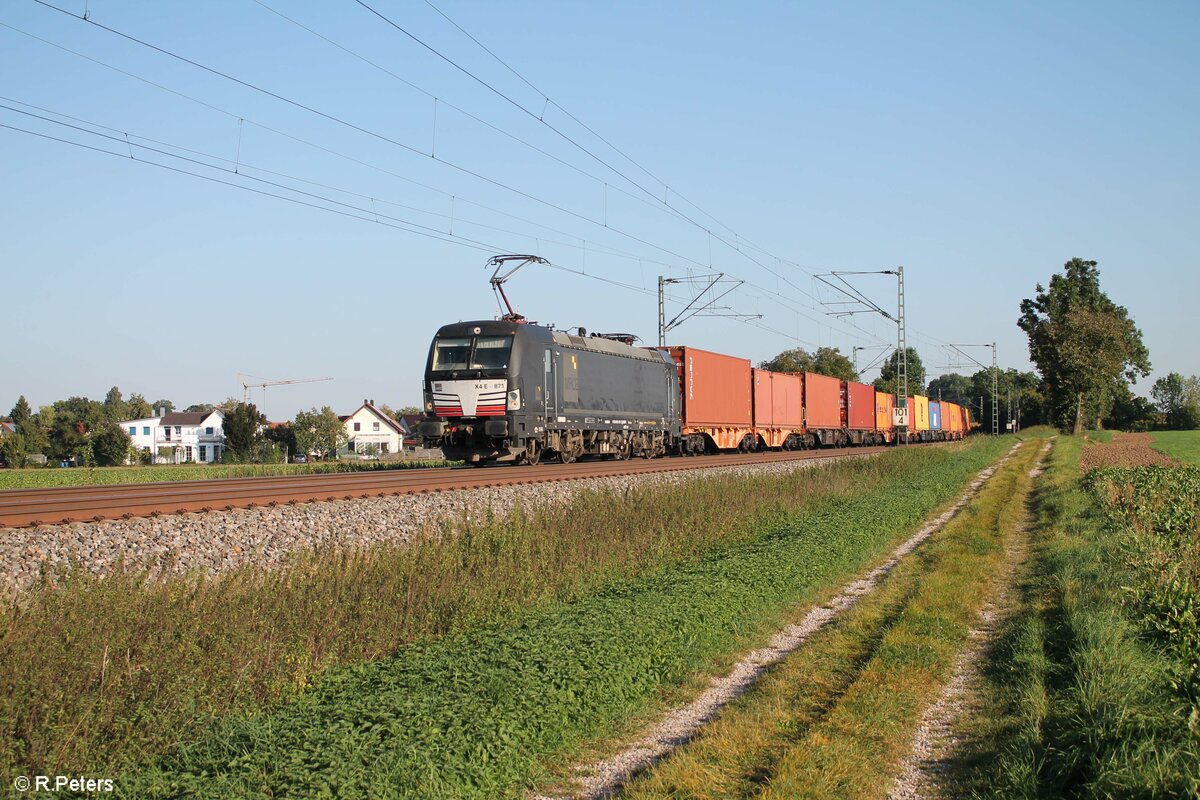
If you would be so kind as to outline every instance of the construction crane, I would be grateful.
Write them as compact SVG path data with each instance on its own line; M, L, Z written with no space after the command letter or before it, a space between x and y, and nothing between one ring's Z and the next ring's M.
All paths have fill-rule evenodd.
M333 379L330 377L325 377L301 379L275 380L265 380L258 378L263 382L255 383L251 383L246 380L249 378L255 378L258 376L246 375L238 373L238 377L243 387L244 392L243 397L243 403L248 402L249 390L253 388L259 388L263 389L263 407L261 410L264 415L266 414L266 388L270 386L296 384L303 383L328 381Z

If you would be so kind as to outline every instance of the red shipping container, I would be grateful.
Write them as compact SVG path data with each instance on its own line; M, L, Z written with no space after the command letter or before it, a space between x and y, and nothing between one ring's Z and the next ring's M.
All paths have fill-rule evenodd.
M749 360L710 352L690 347L671 347L670 352L679 367L682 401L682 423L685 428L701 426L750 426L752 419L752 385L751 364Z
M895 405L895 395L882 392L875 392L875 418L876 429L880 431L889 431L894 429L894 423L893 412Z
M808 429L839 429L843 427L841 413L841 381L837 378L811 373L804 373L805 402L805 424Z
M847 412L847 428L857 430L872 430L876 429L875 414L875 388L855 382L846 382Z
M754 427L765 428L771 427L791 429L803 427L802 378L798 375L771 372L766 370L754 369Z

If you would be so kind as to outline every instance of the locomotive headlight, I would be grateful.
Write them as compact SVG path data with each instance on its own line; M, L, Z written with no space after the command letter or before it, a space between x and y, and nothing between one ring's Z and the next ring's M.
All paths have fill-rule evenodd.
M521 407L521 398L519 389L515 389L508 392L507 401L507 406L509 410L519 410Z

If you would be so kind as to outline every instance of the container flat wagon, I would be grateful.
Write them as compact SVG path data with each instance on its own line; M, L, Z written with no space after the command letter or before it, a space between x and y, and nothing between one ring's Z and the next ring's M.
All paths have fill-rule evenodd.
M677 365L681 397L681 430L683 439L681 449L685 455L726 450L752 450L758 443L753 428L753 389L752 368L749 360L684 346L669 348L669 353Z
M753 369L753 427L758 440L758 449L801 449L804 445L803 378L798 375Z
M806 434L816 446L840 446L845 443L844 403L842 397L842 383L838 378L808 372L804 374L804 407Z
M891 443L895 441L896 433L893 414L895 407L895 395L887 393L875 391L875 421L877 434L882 437L884 443Z
M849 443L857 445L874 445L883 443L883 438L878 435L875 408L875 392L874 387L851 381L843 382L843 393L845 406L846 434Z

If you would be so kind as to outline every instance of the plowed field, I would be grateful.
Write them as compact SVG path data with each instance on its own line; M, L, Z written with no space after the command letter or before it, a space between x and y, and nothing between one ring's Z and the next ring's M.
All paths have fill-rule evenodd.
M1152 448L1152 436L1148 433L1115 433L1112 440L1108 442L1090 442L1085 446L1080 464L1081 470L1086 471L1099 467L1108 466L1130 467L1137 466L1178 466L1178 461Z

